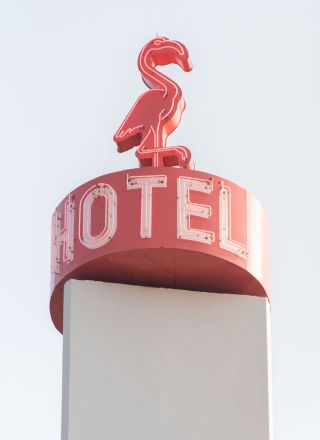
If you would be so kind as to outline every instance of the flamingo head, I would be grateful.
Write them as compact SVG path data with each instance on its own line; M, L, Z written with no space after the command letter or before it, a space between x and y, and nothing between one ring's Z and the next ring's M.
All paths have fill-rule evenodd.
M156 37L149 42L141 51L139 59L146 58L143 60L153 67L166 65L171 64L176 64L180 66L183 70L187 72L192 70L192 65L187 48L181 43L164 37Z

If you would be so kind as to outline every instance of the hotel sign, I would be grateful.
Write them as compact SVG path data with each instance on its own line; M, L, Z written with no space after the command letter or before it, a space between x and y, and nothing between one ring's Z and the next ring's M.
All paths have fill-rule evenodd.
M187 50L182 44L163 38L157 38L148 43L140 53L138 65L144 81L150 90L140 96L114 137L119 151L123 152L135 146L140 168L116 172L93 179L71 192L59 205L53 214L52 225L52 255L51 262L52 292L50 308L54 324L61 332L63 319L63 285L70 278L96 280L214 292L223 292L261 296L268 296L266 223L262 207L246 190L227 180L210 174L195 170L189 149L181 146L166 147L167 136L177 127L185 106L180 87L156 70L156 66L176 62L187 72L192 68Z

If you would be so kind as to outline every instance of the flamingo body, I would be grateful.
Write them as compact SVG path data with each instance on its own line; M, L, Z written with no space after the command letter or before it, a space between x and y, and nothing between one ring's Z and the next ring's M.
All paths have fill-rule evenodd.
M114 140L118 146L118 152L124 152L137 145L136 155L138 158L141 166L181 166L187 168L193 168L190 151L185 147L166 147L167 137L173 132L180 122L185 105L181 90L176 83L155 69L156 65L164 65L173 62L180 65L186 70L191 70L191 64L185 47L179 43L163 38L157 38L148 43L140 53L138 65L145 83L150 89L141 95L137 100L114 136Z

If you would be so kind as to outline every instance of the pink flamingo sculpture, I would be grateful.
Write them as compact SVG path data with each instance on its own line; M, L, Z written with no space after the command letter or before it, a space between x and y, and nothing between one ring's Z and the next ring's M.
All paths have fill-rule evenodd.
M140 53L138 60L138 66L144 82L150 89L140 96L114 136L114 140L117 144L119 153L126 151L137 145L136 155L141 166L179 166L193 170L194 166L189 149L182 146L170 147L166 146L167 137L174 131L180 122L182 114L185 108L185 104L180 87L171 79L157 70L156 67L175 63L187 72L193 68L186 47L181 43L162 37L157 37L146 44Z

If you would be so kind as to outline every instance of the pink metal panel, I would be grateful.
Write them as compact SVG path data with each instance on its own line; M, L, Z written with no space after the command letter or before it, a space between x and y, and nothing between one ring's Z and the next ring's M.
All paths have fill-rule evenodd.
M62 332L63 314L63 285L70 278L178 288L191 290L252 295L268 297L267 240L267 228L264 213L258 202L244 189L227 180L204 172L174 167L143 167L138 169L126 170L98 177L77 188L60 203L53 216L52 253L52 293L50 307L52 319L57 329ZM132 176L154 182L154 177L158 178L158 187L153 185L151 195L147 196L149 190L144 193L142 189L130 187ZM188 190L189 199L180 201L179 184L180 180L196 184ZM143 239L141 226L142 222L149 222L151 236ZM207 231L214 241L201 241L201 231ZM198 190L199 183L207 186L205 192ZM182 214L188 217L184 227ZM186 231L186 235L179 236L180 229ZM191 238L185 238L191 230Z

